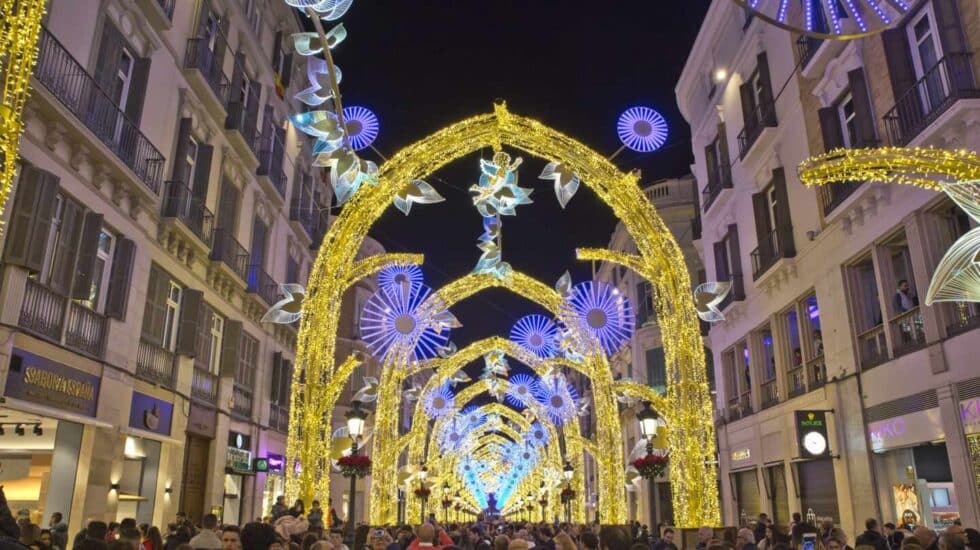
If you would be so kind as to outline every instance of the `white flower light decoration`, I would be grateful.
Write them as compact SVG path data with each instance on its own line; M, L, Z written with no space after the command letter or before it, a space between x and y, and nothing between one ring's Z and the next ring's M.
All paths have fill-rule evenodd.
M454 412L454 395L446 383L429 392L425 397L423 403L423 407L430 418L441 418Z
M553 374L540 381L538 385L537 400L545 413L555 425L561 425L576 418L578 413L577 404L577 396L574 388L569 385L562 374Z
M615 288L601 281L586 281L573 287L559 309L559 320L567 328L570 338L566 342L566 346L571 345L577 353L585 355L600 350L611 356L630 340L634 329L635 316L627 298Z
M557 354L558 336L558 328L552 319L539 314L531 314L520 318L511 329L509 339L527 349L542 359L553 358Z
M516 407L522 406L527 407L534 401L534 397L537 391L537 378L524 374L516 374L510 378L506 394L507 400Z

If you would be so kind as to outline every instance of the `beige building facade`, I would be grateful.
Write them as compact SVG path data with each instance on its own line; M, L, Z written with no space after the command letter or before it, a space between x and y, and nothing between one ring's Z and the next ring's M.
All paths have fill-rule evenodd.
M782 525L796 512L829 518L853 535L862 532L865 518L943 528L959 517L966 526L979 522L980 430L976 413L980 389L976 356L980 350L978 310L974 304L921 304L933 271L949 244L971 227L968 218L940 193L874 182L843 182L819 189L803 188L795 170L802 160L830 149L887 145L979 149L980 90L977 85L980 5L970 0L927 0L882 35L846 42L805 39L747 16L734 2L718 0L712 4L676 89L680 109L692 127L695 173L701 193L702 238L697 242L710 280L731 280L734 289L723 310L727 320L712 326L709 335L715 370L722 507L726 525L744 522L763 512ZM826 446L803 440L816 420L826 432Z

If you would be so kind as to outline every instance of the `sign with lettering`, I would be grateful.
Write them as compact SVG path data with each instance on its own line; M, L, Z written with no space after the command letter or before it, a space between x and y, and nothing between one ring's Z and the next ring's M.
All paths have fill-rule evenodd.
M889 449L945 439L938 407L929 410L915 412L874 422L868 424L867 429L873 451L881 452Z
M804 411L795 411L799 452L801 458L812 458L828 456L830 452L828 441L828 431L825 411Z
M961 401L960 405L962 421L966 435L980 432L980 397L972 399Z
M282 455L272 454L271 453L267 456L267 460L270 473L281 473L284 471L285 459Z
M5 392L6 396L36 403L74 413L92 417L96 416L98 395L101 381L99 377L20 349L14 348L10 363Z
M186 431L189 433L211 439L214 439L216 434L216 427L217 415L215 410L192 403L191 402Z
M731 461L735 462L751 459L751 452L749 448L743 448L741 449L736 449L731 452Z
M172 403L165 401L134 391L132 397L129 423L130 427L169 436L171 431L171 425L173 409Z
M228 447L226 457L226 469L235 473L253 473L251 468L252 464L252 455L250 451L245 450L232 447Z

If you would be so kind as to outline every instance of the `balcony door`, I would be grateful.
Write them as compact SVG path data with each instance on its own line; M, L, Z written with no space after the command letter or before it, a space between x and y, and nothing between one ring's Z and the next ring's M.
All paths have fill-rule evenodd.
M937 108L949 94L947 80L942 73L945 68L938 66L943 54L940 36L937 30L935 16L932 3L925 6L912 20L906 27L916 79L925 83L918 89L924 112L930 112Z

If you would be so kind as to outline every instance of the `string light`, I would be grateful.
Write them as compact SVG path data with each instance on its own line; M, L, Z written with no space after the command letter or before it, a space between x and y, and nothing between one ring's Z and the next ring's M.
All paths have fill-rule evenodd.
M423 178L442 166L482 148L500 149L504 144L534 156L559 162L581 178L623 223L636 244L638 253L630 259L653 285L666 356L668 380L666 406L671 412L668 442L672 458L670 465L675 522L680 528L719 524L712 403L707 387L703 346L691 293L690 281L679 245L639 187L637 176L623 173L601 155L577 141L534 120L514 115L500 102L493 113L465 119L399 151L379 168L376 184L359 186L327 233L313 267L298 340L297 367L294 373L287 452L290 464L298 462L302 469L286 468L288 498L325 499L329 496L329 468L318 468L326 454L321 429L330 422L332 410L350 374L349 360L336 367L336 339L341 306L362 240L407 182ZM605 523L625 523L628 516L623 491L625 477L622 432L612 374L607 359L598 352L577 366L591 378L597 426L594 447L603 451L596 458L599 494L599 517ZM490 287L505 287L538 303L554 314L561 303L561 296L548 285L516 272L501 278L473 273L431 294L432 307L448 308L459 300ZM398 379L417 369L385 369L380 386L375 424L397 425L401 388ZM421 460L427 434L413 427L409 440L400 440L382 456L377 456L375 471L397 472L397 449L409 442L410 459ZM541 462L553 465L526 477L514 491L524 493L536 479L561 479L560 458ZM552 486L548 505L557 511L557 494ZM418 511L418 504L409 496L409 511ZM434 358L430 363L438 365L449 359ZM417 413L417 426L425 415ZM525 350L518 355L534 355Z

